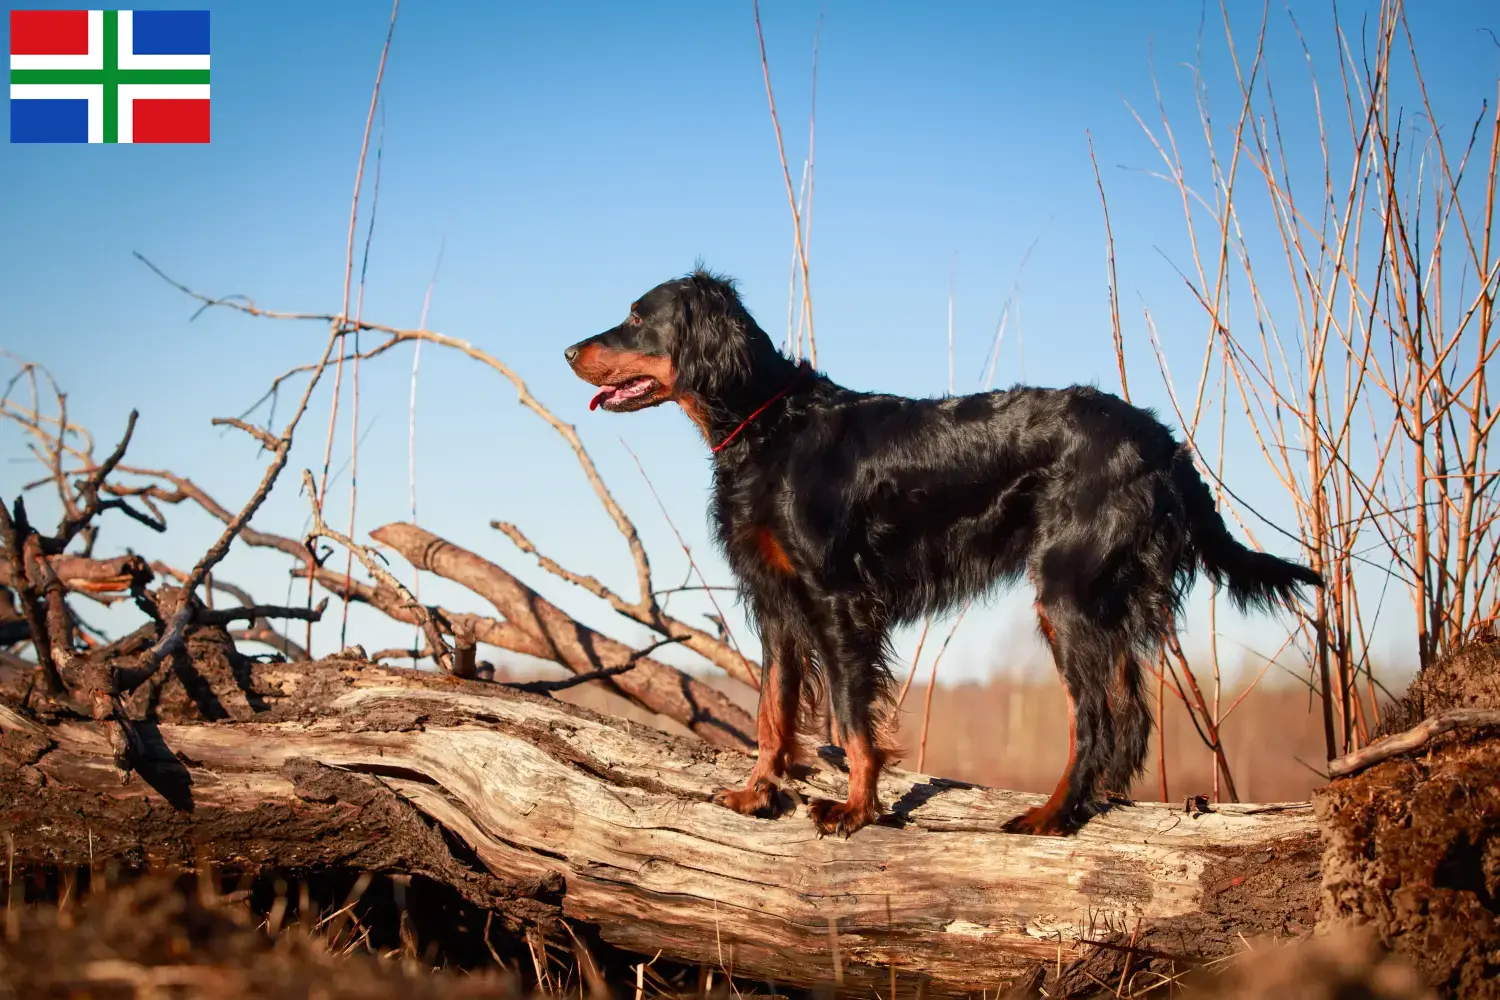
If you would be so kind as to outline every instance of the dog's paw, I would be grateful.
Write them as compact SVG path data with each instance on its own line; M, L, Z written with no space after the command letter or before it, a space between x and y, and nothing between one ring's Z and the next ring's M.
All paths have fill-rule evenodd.
M873 806L860 803L840 802L824 799L814 799L809 803L808 812L820 835L837 835L846 838L878 819L879 813Z
M712 802L746 816L759 816L765 818L774 818L776 811L776 787L768 780L760 778L747 787L736 789L722 789L715 793Z
M1070 835L1076 831L1076 826L1059 810L1039 806L1031 809L1007 822L1001 829L1005 832L1025 835L1061 837Z

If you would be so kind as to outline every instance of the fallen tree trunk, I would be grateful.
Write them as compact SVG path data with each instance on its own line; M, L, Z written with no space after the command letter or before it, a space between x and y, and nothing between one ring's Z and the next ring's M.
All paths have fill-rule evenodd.
M886 820L848 840L818 838L803 809L776 821L745 818L708 802L714 789L744 781L750 757L485 684L337 659L257 667L257 681L281 695L254 721L140 726L148 754L123 782L104 729L93 722L40 723L0 705L0 820L20 864L82 864L110 857L134 864L308 867L326 865L425 873L519 926L566 919L593 925L604 940L625 949L725 967L734 974L810 986L834 979L884 989L894 973L906 989L948 994L995 989L1092 951L1088 942L1132 939L1138 954L1210 957L1242 949L1241 937L1307 929L1317 906L1319 843L1307 806L1227 806L1195 815L1162 803L1115 808L1068 840L1000 834L999 825L1040 798L894 771L883 780ZM843 796L844 777L821 761L790 788L799 795Z

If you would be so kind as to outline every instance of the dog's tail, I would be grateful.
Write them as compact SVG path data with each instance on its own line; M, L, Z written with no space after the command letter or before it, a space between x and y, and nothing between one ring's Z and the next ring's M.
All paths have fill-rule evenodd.
M1201 568L1217 585L1226 588L1236 607L1242 610L1251 607L1267 610L1294 608L1302 588L1307 585L1322 587L1324 582L1320 574L1309 568L1247 547L1232 536L1217 509L1213 495L1193 464L1189 449L1183 444L1175 452L1172 467L1172 479L1184 504L1190 536Z

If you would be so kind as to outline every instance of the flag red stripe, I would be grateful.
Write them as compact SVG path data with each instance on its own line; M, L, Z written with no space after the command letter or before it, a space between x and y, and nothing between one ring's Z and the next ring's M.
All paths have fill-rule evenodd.
M88 12L84 10L50 11L35 10L11 10L10 15L10 54L15 55L87 55L89 51L88 42Z
M132 138L135 143L206 143L210 141L210 99L135 99L132 103L134 117Z

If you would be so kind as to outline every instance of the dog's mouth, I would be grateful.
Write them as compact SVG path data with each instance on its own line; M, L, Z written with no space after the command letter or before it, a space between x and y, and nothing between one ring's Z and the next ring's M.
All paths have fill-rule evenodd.
M661 401L658 397L663 384L655 378L647 375L633 377L619 383L603 385L591 401L589 407L591 411L601 407L607 411L617 412L633 410L656 404Z

